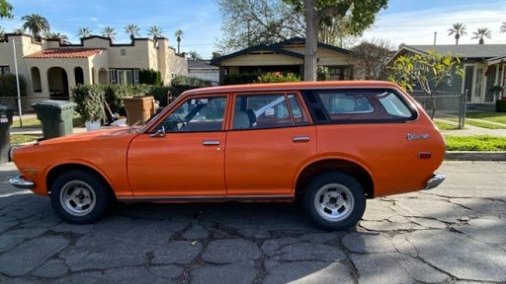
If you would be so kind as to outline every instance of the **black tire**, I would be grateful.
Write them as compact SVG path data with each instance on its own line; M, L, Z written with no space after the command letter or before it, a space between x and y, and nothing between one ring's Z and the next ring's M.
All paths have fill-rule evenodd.
M67 222L73 224L88 224L95 223L103 217L114 200L113 196L109 188L100 177L90 172L81 170L73 170L60 174L54 181L51 186L50 198L52 206L57 215Z
M351 176L338 172L329 172L316 176L306 187L303 195L304 201L304 208L311 219L320 227L327 230L344 230L355 226L362 217L365 211L366 203L366 198L362 186Z

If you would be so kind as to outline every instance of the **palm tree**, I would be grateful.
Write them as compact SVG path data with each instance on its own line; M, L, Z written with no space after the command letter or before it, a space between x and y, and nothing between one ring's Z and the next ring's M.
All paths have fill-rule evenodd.
M65 35L58 32L46 32L44 35L45 38L48 39L57 39L61 41L59 42L66 43L68 42L68 37Z
M14 28L13 31L14 34L23 34L23 32L24 32L22 28Z
M50 26L46 18L38 14L30 14L32 15L27 15L20 18L25 22L22 26L23 30L29 30L34 38L39 39L40 39L40 36L41 32L46 32L50 30Z
M157 38L158 37L163 37L163 29L161 27L154 25L156 26L151 26L148 31L148 35L153 37L153 39Z
M138 26L134 24L130 24L126 26L125 27L125 31L128 35L129 34L132 39L139 35L139 30L140 30Z
M178 44L177 52L179 55L180 51L180 44L181 40L183 37L183 31L180 29L179 29L175 32L175 36L177 40Z
M506 33L506 22L502 22L500 29L501 34L502 33Z
M0 40L3 40L5 36L5 31L0 25Z
M107 26L108 27L104 27L103 31L102 29L102 34L103 36L111 39L112 40L113 40L116 34L116 33L113 27Z
M448 30L449 33L448 36L453 35L454 33L455 37L456 45L458 45L458 40L459 42L460 37L467 34L465 30L466 28L464 24L462 23L456 23L451 26L453 27Z
M479 44L484 44L484 38L491 38L491 31L487 28L477 28L479 29L475 32L473 32L473 37L470 39L479 39Z
M78 31L77 35L78 35L79 38L83 38L88 37L90 36L92 31L87 27L81 27Z

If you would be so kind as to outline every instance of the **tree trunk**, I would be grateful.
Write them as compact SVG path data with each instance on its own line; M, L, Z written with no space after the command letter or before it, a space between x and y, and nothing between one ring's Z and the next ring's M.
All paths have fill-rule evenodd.
M306 32L305 46L304 59L304 81L316 81L317 77L317 56L316 56L318 37L318 25L315 0L304 0L305 10Z
M434 120L434 115L435 117L437 107L436 102L435 94L433 93L430 94L431 106L431 112L430 114L431 120Z

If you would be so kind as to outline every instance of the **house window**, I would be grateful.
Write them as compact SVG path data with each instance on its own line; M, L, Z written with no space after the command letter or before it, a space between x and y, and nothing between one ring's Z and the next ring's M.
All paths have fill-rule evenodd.
M0 75L3 75L10 74L10 67L8 66L0 66Z
M33 92L42 92L41 81L40 71L38 67L32 67L31 70L31 74L32 82Z
M337 66L335 67L328 67L329 75L329 79L332 80L351 80L353 76L352 72L352 68L351 68L347 66Z
M139 82L139 69L135 69L133 68L131 69L110 69L109 72L110 78L110 82L113 84L121 84L125 85L130 84L138 84Z

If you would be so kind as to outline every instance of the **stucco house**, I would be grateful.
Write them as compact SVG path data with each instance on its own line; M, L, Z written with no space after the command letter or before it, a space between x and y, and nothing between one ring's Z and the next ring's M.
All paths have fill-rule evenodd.
M305 39L300 37L296 37L274 44L262 44L254 46L226 55L213 59L211 64L219 67L220 73L220 82L223 82L224 78L227 74L241 74L263 72L288 72L297 74L303 77L304 69L304 53ZM355 71L356 64L353 58L353 51L322 43L318 43L317 52L317 63L319 67L327 67L331 80L347 80L356 79L356 74L360 73Z
M468 89L467 98L467 102L473 104L490 104L494 103L496 98L490 88L497 85L504 87L506 82L506 44L467 44L465 45L401 45L398 51L390 61L392 63L399 55L420 54L422 55L431 50L444 55L451 55L459 58L464 70L464 77L453 76L443 91L457 93L463 93Z
M58 40L49 40L35 41L31 36L22 34L6 34L3 41L0 41L0 73L14 73L14 62L13 41L15 41L18 67L18 73L24 77L27 83L27 94L26 105L38 100L50 98L69 99L70 90L78 84L133 84L138 83L140 69L151 69L160 71L164 83L168 84L174 76L188 74L187 59L182 55L176 54L175 50L169 46L168 40L164 38L151 39L147 38L133 38L130 44L116 44L109 38L98 36L93 36L82 38L80 44L63 44Z

